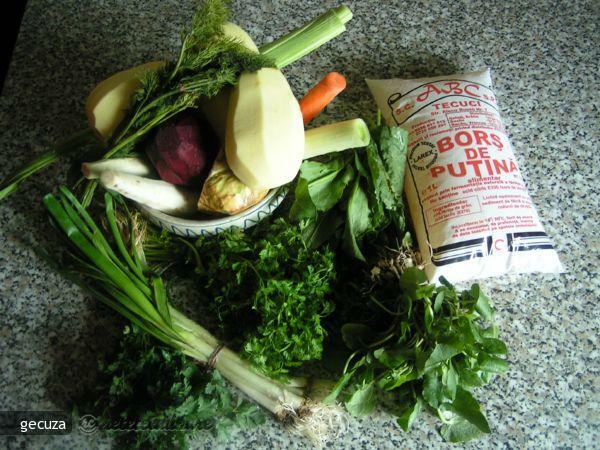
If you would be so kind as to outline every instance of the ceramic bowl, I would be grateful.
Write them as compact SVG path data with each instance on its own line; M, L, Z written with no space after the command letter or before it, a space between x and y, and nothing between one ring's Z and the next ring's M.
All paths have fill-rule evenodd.
M172 216L140 204L137 205L141 212L153 223L171 233L186 237L196 237L216 234L230 228L236 227L242 229L246 229L255 225L261 220L271 215L276 208L281 204L286 194L286 190L282 188L271 190L267 196L257 204L242 212L235 215L201 219L186 219Z

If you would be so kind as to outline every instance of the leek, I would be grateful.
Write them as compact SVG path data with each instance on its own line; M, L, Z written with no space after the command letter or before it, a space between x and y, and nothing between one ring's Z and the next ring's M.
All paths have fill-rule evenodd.
M347 149L363 147L367 146L370 140L370 135L367 124L361 119L354 119L310 129L305 132L305 148L304 159L307 159L330 153L342 151Z

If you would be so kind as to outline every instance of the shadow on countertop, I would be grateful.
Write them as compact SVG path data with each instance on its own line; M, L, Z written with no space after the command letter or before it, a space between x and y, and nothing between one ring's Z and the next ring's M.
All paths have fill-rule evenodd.
M0 92L2 92L2 88L5 80L12 55L19 31L22 19L26 6L27 0L13 0L9 5L8 9L3 11L0 24L3 31L3 38L0 47Z
M59 328L55 329L50 340L49 352L53 367L45 381L46 396L61 410L68 411L80 405L94 389L99 376L98 361L102 356L115 350L118 344L125 322L119 315L93 299L88 299L92 304L85 310L86 318L84 327L76 331L68 328Z

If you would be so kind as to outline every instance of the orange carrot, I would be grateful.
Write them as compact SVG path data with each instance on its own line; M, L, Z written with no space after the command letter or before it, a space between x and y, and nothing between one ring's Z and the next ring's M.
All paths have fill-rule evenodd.
M328 74L305 95L299 102L305 125L322 112L322 111L337 95L345 89L346 83L344 76L336 72L332 72Z

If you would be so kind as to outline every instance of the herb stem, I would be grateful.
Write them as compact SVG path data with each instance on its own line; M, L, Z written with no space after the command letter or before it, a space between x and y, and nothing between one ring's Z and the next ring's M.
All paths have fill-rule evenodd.
M399 316L400 314L401 313L392 311L386 307L372 295L371 296L370 294L369 299L378 306L384 311L389 314L393 316Z
M171 72L170 77L169 75L168 81L172 81L175 76L178 72L183 60L184 55L187 50L187 44L190 37L188 33L183 40L175 66Z
M176 90L172 90L160 96L155 98L152 102L146 104L142 103L124 129L114 141L117 144L123 140L131 128L137 121L139 117L146 113L152 109L158 107L163 102L167 99L175 95L179 95L180 91Z
M342 371L343 374L345 374L348 370L350 363L354 358L356 356L360 353L360 350L357 350L350 355L346 361L346 362Z
M380 340L368 345L367 347L370 348L374 348L378 347L382 345L386 342L388 341L395 336L395 333L391 333L389 334Z

